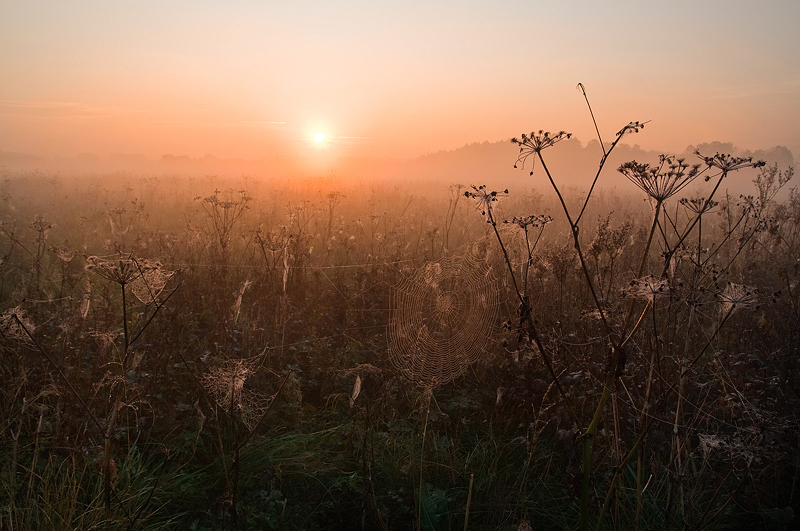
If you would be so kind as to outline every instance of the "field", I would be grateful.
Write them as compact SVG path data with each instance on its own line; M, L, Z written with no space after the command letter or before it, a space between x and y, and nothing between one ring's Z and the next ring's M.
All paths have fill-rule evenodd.
M505 191L467 183L437 186L423 183L313 178L276 182L250 177L115 174L65 175L4 171L0 185L0 415L0 530L113 529L697 529L790 529L799 526L800 360L800 194L791 188L792 170L719 154L622 165L620 169L636 191L593 188L563 190L544 162L560 135L519 138L528 185ZM746 194L726 192L726 178L739 171L753 174Z

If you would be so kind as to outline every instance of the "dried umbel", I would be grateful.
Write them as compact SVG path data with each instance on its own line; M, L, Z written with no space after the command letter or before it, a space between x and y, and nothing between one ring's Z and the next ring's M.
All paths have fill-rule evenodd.
M750 167L755 168L766 166L766 161L760 161L753 162L752 157L738 157L726 154L717 153L713 156L704 156L696 149L695 154L702 159L706 166L710 168L716 168L726 173L728 172ZM710 176L706 178L707 182L711 178Z
M6 310L0 315L0 334L10 340L28 345L32 345L33 343L29 334L33 333L35 326L24 311L18 307L14 307Z
M548 215L528 215L530 216L518 217L513 217L511 221L505 219L503 223L508 223L516 225L525 230L533 228L543 227L553 221L552 217Z
M648 276L632 280L627 288L622 291L622 297L631 297L648 301L652 304L657 297L665 296L669 294L669 286L667 280L658 278L652 276Z
M34 221L28 227L39 233L44 234L52 228L52 224L44 219L43 215L37 214L34 219Z
M717 201L710 200L700 197L690 199L686 198L680 199L680 204L684 206L686 209L695 214L700 215L713 211L719 204Z
M700 165L688 165L684 159L677 159L661 155L657 166L652 166L646 163L642 164L635 161L631 161L623 164L618 168L619 172L651 198L658 202L663 202L678 193L696 178L700 172Z
M749 308L757 306L759 302L759 293L758 289L744 285L731 283L729 282L723 291L718 294L721 305L722 315L727 316L733 314L736 310Z
M130 255L109 259L102 259L96 256L88 256L86 270L91 271L108 280L116 283L123 287L130 286L131 291L142 303L149 303L155 301L168 282L177 272L165 269L160 262L146 259L138 259Z
M531 132L530 135L522 134L521 138L512 138L511 142L520 146L518 158L514 166L516 168L520 165L524 166L527 159L532 155L539 154L542 150L550 147L563 140L571 138L572 134L562 131L555 134L541 130L537 132ZM533 175L532 169L530 174Z
M485 185L476 186L472 185L470 190L463 192L465 196L474 200L476 204L476 208L481 211L481 215L485 216L488 223L493 223L494 219L491 212L492 207L492 203L497 202L500 197L508 196L508 190L500 191L489 191Z
M136 262L131 255L126 256L119 256L118 258L104 259L94 256L88 256L86 270L91 271L108 280L124 286L129 284L141 276L141 272Z

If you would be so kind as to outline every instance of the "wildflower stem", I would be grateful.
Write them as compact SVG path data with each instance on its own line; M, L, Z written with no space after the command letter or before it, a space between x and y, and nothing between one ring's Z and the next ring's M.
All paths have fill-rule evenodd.
M713 340L717 337L722 327L727 321L733 312L737 308L733 304L726 312L722 319L720 321L713 333L709 338L704 346L696 356L692 360L686 367L686 371L693 366L702 356L706 351L711 344Z
M671 250L668 250L668 256L666 258L664 269L662 275L666 274L671 257L675 250L679 248L691 232L696 224L699 222L700 217L698 215L685 230ZM723 180L727 175L727 170L722 170L717 181L715 186L704 203L700 211L705 211L711 203L712 199L719 188Z
M512 267L510 258L497 228L490 202L486 207L489 221L493 228L497 239L503 253L505 262L509 270L515 290L520 301L520 328L527 322L530 336L536 345L545 364L560 394L566 405L569 414L578 427L580 425L579 419L570 404L567 395L560 384L556 373L551 361L546 353L544 346L540 338L532 319L530 304L528 298L519 290L515 275Z
M604 154L604 160L608 153L605 149L596 120L594 116L593 112L586 93L584 85L582 83L578 83L577 88L580 89L584 97L597 133L599 142L602 150Z
M642 257L638 271L637 278L641 278L643 276L653 238L658 222L659 213L661 208L661 201L657 201L653 220L646 245ZM647 310L647 305L644 309L642 315L626 337L625 333L634 310L634 300L631 300L628 313L625 320L622 335L625 338L619 346L624 347L633 335L642 321L644 314Z
M587 265L580 245L579 236L579 227L573 221L569 213L569 210L558 187L554 181L545 163L540 151L537 154L546 174L558 197L571 229L575 248L578 255L585 278L591 294L597 308L605 329L609 334L613 331L607 320L601 304L598 297Z
M491 206L489 203L486 208L488 217L504 256L504 259L510 272L515 291L522 304L524 302L524 298L522 292L520 292L514 272L511 263L511 261L501 237L499 234Z

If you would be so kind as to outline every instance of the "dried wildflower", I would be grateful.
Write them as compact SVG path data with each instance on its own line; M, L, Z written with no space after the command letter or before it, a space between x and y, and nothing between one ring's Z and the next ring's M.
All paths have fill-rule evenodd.
M590 243L587 249L587 253L597 259L604 254L613 262L624 250L627 246L631 244L631 239L634 229L633 223L628 219L616 228L611 228L611 213L604 218L600 218L598 224L594 238Z
M622 291L622 297L632 297L640 299L647 300L652 304L656 297L664 296L669 293L669 287L666 279L662 279L651 276L647 276L641 278L632 280L627 288Z
M680 204L684 206L688 210L699 215L713 211L719 204L718 202L700 197L690 199L684 198L680 199Z
M572 134L561 131L552 136L551 133L541 130L538 132L531 132L530 136L523 133L520 139L515 137L511 139L511 142L520 146L519 156L513 167L517 168L520 163L524 169L525 161L532 155L539 154L542 150L552 146L561 141L571 138ZM534 174L532 169L530 175Z
M696 178L699 174L700 165L689 166L684 159L677 159L661 155L657 166L651 166L647 163L641 164L635 161L626 162L618 168L619 172L651 198L660 203L665 201L679 192Z
M509 223L517 225L524 230L531 228L543 227L553 221L552 217L548 215L528 215L530 216L518 217L515 216L511 221L505 219L503 223Z
M102 259L96 256L88 256L86 270L91 271L108 280L124 286L129 284L141 276L141 271L131 254L125 257L121 256L113 259Z
M32 229L41 234L45 233L52 228L52 224L44 219L43 215L37 214L34 219L34 221L28 226Z
M754 162L752 157L736 157L731 155L718 153L710 157L701 155L698 149L694 151L695 155L702 159L706 166L710 168L716 168L725 173L738 170L744 168L757 168L766 166L766 162L762 160ZM707 176L706 181L710 180L711 176Z
M54 254L65 264L71 262L75 255L75 251L62 246L52 246L51 249Z
M642 129L643 129L646 123L649 123L649 121L642 122L636 121L632 121L617 132L615 136L620 137L627 133L638 133Z
M721 307L723 315L727 316L739 309L751 308L758 305L759 297L759 293L758 289L739 284L729 282L723 291L717 294L722 305Z
M292 240L293 236L288 234L285 226L281 226L280 228L267 231L265 227L262 224L255 232L255 240L261 247L274 253L278 253L284 251L289 242Z
M477 187L473 184L471 187L472 191L468 191L464 192L465 197L471 198L475 200L477 209L480 210L482 215L486 217L488 223L493 223L493 218L491 212L491 207L492 203L498 201L499 197L508 196L508 191L507 189L501 192L495 191L488 191L486 185L481 185Z
M13 341L29 345L33 344L29 335L35 330L35 326L24 311L18 307L14 307L6 310L0 315L0 335L1 335Z

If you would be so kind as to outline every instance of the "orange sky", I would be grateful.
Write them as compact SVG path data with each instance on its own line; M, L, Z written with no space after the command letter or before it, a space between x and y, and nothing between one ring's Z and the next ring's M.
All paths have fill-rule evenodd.
M300 154L309 159L353 155L412 157L473 142L502 140L532 129L569 130L585 143L596 136L577 83L585 84L605 141L630 120L652 120L645 130L628 141L650 149L678 151L690 144L719 140L750 150L784 145L800 156L800 2L789 0L702 2L500 2L263 1L7 1L0 0L0 151L56 156L135 153L158 159L164 154L248 158ZM321 130L327 141L315 146L312 135Z

